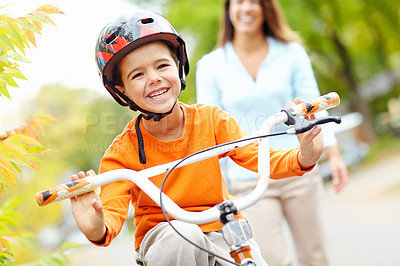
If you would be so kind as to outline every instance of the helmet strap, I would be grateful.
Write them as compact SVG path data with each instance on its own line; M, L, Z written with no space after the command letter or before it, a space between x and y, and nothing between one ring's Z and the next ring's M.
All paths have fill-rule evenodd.
M140 130L140 121L143 116L143 114L139 114L135 123L135 129L137 136L139 151L139 160L141 164L146 164L146 157L144 149L144 143L142 134Z

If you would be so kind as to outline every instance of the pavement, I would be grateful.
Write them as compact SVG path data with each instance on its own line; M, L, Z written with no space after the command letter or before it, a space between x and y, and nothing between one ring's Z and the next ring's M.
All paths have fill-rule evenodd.
M377 162L368 164L351 170L348 185L341 194L336 194L333 190L330 181L325 184L326 192L324 198L324 216L326 228L330 261L332 266L400 266L400 153L398 154L380 158ZM89 244L77 249L73 250L70 257L71 265L76 266L85 265L89 266L94 265L98 266L115 265L121 266L130 265L135 265L133 251L133 233L124 230L112 243L109 247L97 247Z
M333 266L353 266L357 265L370 266L400 266L400 154L383 157L376 163L364 166L351 172L349 183L345 190L339 194L335 194L330 184L326 186L325 203L325 217L331 264Z

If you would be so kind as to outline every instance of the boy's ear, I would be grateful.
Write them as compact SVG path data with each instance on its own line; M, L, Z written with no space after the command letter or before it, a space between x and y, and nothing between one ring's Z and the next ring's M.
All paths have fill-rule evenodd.
M115 85L115 88L122 92L122 93L126 95L125 89L121 86L117 85Z
M127 95L126 91L123 86L115 85L114 87L121 92L128 98L130 99L131 98ZM115 92L115 96L119 98L120 100L128 105L129 103L119 95L116 93Z

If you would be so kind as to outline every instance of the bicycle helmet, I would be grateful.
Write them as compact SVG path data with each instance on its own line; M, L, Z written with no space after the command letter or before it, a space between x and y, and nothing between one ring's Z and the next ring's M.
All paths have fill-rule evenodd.
M111 22L105 26L99 35L96 45L96 62L98 71L105 87L115 100L122 106L128 106L134 111L138 110L146 114L145 119L149 119L153 118L156 122L172 112L173 106L168 113L156 113L145 110L140 107L115 87L114 81L115 69L118 63L128 54L135 49L148 43L155 41L163 41L167 43L178 58L179 64L178 66L181 83L181 91L186 87L184 76L188 74L189 70L189 66L185 43L175 28L163 17L153 12L146 10L136 9L133 13L124 15Z

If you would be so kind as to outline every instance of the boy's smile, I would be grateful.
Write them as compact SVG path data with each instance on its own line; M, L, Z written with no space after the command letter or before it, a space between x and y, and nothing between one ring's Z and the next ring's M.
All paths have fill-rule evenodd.
M164 95L169 89L161 89L157 91L152 93L149 95L147 96L152 99L158 98Z
M181 89L181 84L177 64L174 60L168 47L165 43L158 41L142 46L134 50L122 59L118 66L123 86L117 86L117 88L127 95L130 99L143 109L153 112L162 113L170 111L177 99Z

